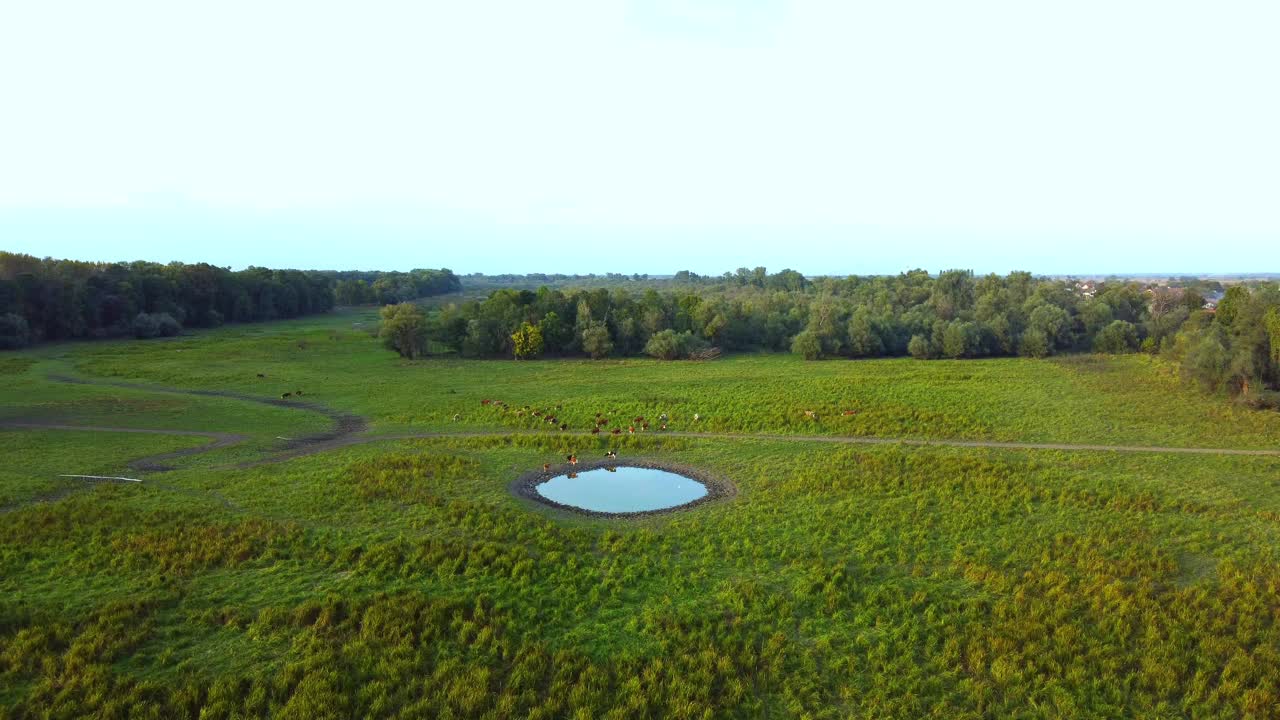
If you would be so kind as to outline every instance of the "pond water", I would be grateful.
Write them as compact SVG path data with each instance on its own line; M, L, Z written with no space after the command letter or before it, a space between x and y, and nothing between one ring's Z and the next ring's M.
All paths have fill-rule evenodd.
M702 483L670 471L639 467L619 466L615 468L599 468L574 474L557 476L536 486L536 491L544 497L557 503L597 512L618 513L650 511L679 506L707 495L708 490Z

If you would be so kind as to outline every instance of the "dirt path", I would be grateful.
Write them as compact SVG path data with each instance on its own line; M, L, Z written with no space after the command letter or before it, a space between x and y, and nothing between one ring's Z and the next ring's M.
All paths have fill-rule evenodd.
M49 380L86 385L96 385L191 396L227 398L320 414L331 419L333 430L288 441L283 450L263 458L238 463L230 467L242 469L275 463L339 448L373 442L415 439L487 437L521 434L530 435L594 437L587 432L554 433L497 429L488 431L433 432L369 435L367 420L359 415L308 402L250 395L231 391L194 390L121 381L98 380L62 375L49 375ZM674 431L648 434L652 436L700 439L824 443L856 445L896 445L918 447L943 447L1102 452L1195 454L1199 455L1280 457L1280 449L1252 449L1020 442L950 439L930 439L752 433L726 433ZM0 427L8 427L199 436L211 438L211 442L201 446L139 458L128 463L132 471L161 472L171 469L165 461L205 453L244 442L250 437L243 434L161 429L120 428L14 421L0 423Z
M252 395L230 391L210 390L196 390L121 381L97 380L58 374L51 374L46 377L52 381L72 384L114 387L151 392L202 397L227 398L282 408L304 411L323 415L333 423L333 428L329 432L310 435L291 441L299 445L324 442L363 432L368 428L366 419L356 414L332 409L319 404L302 401Z
M1280 450L1055 443L1010 442L950 439L928 439L741 433L707 433L672 431L647 436L740 441L798 442L856 445L897 445L915 447L941 447L1104 452L1280 457ZM344 433L294 441L292 446L267 457L237 463L231 467L243 469L281 462L334 449L375 442L421 439L474 438L526 435L553 437L571 436L592 439L596 437L587 432L548 433L535 431L486 430L478 431L366 434ZM134 433L211 437L213 442L196 447L140 458L130 462L129 467L139 471L160 472L170 469L159 461L200 454L241 443L249 438L245 435L172 429L147 429L18 422L0 422L0 427Z

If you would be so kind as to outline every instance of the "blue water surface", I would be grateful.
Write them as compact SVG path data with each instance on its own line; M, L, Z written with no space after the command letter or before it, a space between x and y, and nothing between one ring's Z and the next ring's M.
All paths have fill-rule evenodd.
M577 473L575 477L560 475L536 486L537 492L548 499L561 504L598 512L623 513L655 510L679 506L707 495L707 488L700 482L673 472L647 468L619 466L612 470L601 468Z

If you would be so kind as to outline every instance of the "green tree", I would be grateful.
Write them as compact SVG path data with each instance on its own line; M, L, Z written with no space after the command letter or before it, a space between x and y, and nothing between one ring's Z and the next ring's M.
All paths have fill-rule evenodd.
M1250 291L1245 287L1238 284L1227 289L1216 310L1216 318L1219 323L1227 327L1231 327L1237 316L1250 299Z
M6 313L0 316L0 349L15 349L26 347L30 341L30 333L28 324L24 318L14 313Z
M942 351L944 356L955 359L969 356L975 354L976 347L979 339L976 327L973 323L962 321L952 321L947 327L943 334Z
M1230 365L1230 358L1224 343L1224 337L1220 331L1211 331L1203 335L1190 349L1184 362L1184 367L1190 376L1207 390L1214 391L1221 389L1226 379Z
M608 356L613 351L613 344L607 326L602 322L596 322L588 325L583 329L581 341L583 350L589 354L593 359L600 359Z
M801 355L807 360L815 360L820 359L823 355L823 348L822 343L815 331L806 329L795 336L791 345L791 352L795 354Z
M1274 307L1268 309L1264 316L1264 326L1268 334L1269 354L1272 363L1280 368L1280 308Z
M931 358L932 352L932 348L929 340L925 335L917 334L912 336L908 344L907 349L908 353L914 358L922 360Z
M1047 355L1057 348L1066 347L1070 344L1070 317L1066 311L1060 307L1050 304L1042 304L1034 308L1030 314L1028 323L1029 331L1036 331L1043 336L1048 348ZM1045 355L1034 355L1039 358ZM1039 343L1037 338L1033 343Z
M425 354L428 325L426 316L418 306L408 301L394 305L387 305L379 312L382 319L379 330L379 336L387 348L394 350L403 357L415 359Z
M572 328L565 323L556 312L551 311L546 313L538 325L543 339L546 350L552 353L562 353L569 350L573 340Z
M146 339L167 336L175 336L181 332L181 325L169 313L138 313L133 322L133 328L135 336L140 339Z
M1138 335L1136 327L1131 323L1121 320L1115 320L1110 323L1097 334L1093 346L1095 352L1111 354L1123 354L1135 351L1138 346Z
M519 359L528 359L538 357L543 352L543 335L540 328L526 321L512 335L514 358Z
M1025 357L1043 358L1049 355L1052 349L1050 341L1045 332L1037 328L1031 328L1023 333L1019 348L1019 354Z
M861 306L854 312L847 326L848 348L851 355L855 357L870 357L882 355L884 351L884 344L874 325L870 312L867 307Z

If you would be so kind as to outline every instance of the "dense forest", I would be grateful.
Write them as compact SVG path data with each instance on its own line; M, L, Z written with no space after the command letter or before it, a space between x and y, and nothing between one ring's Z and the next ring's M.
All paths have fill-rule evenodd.
M1252 396L1280 382L1280 284L1263 282L1229 286L1189 278L1163 285L1116 279L1098 283L1040 278L1025 272L977 277L970 271L952 270L933 275L918 269L900 275L809 279L791 269L776 273L743 269L714 278L680 272L663 287L629 291L625 288L496 290L485 299L450 305L419 320L411 308L386 312L387 344L413 357L426 352L455 352L467 357L606 356L650 355L667 359L695 356L714 346L729 351L791 351L811 359L910 355L919 359L1015 356L1043 357L1063 352L1163 353L1183 364L1189 374L1207 386Z
M80 338L100 338L133 335L141 337L176 334L183 327L213 327L229 321L252 322L295 317L329 311L336 304L394 302L459 290L460 283L450 270L415 270L409 273L306 271L252 267L238 271L206 264L131 262L106 263L50 259L0 251L0 349L21 347L33 342Z
M462 291L461 280L448 269L416 269L407 273L399 272L360 271L325 272L321 273L336 280L334 291L336 305L344 306L374 304L391 304L420 298Z

